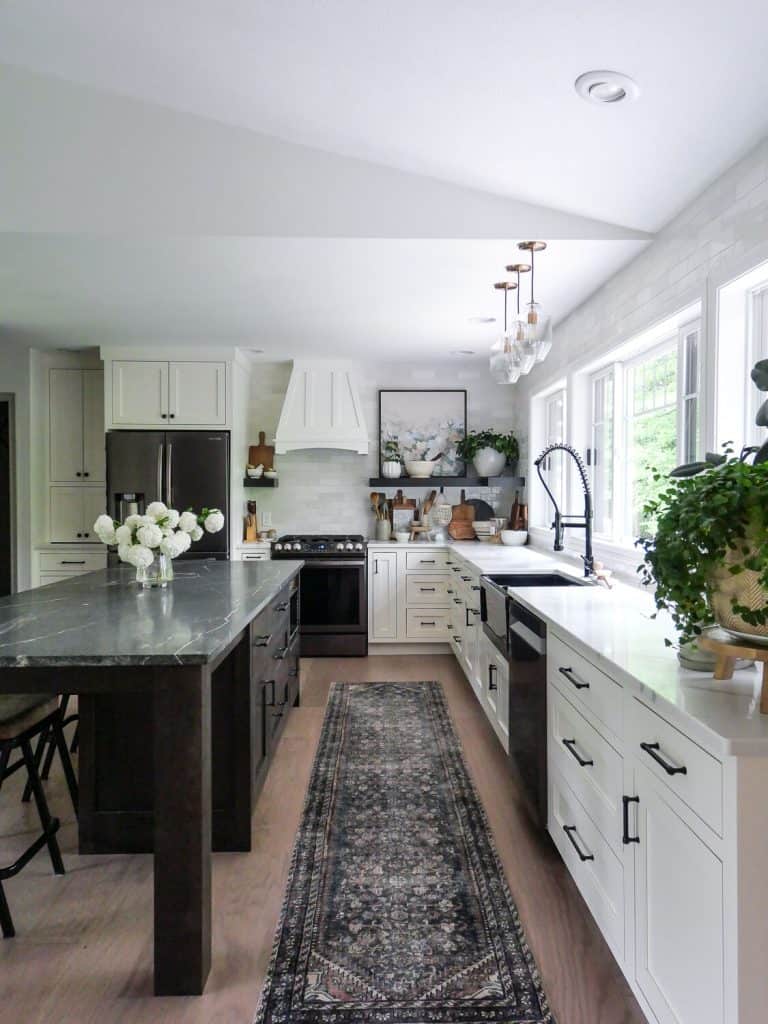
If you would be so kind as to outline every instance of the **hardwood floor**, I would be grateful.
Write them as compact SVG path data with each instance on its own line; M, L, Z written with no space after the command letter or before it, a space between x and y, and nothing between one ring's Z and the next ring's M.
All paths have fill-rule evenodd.
M55 878L43 852L18 877L5 884L19 937L0 942L0 1024L251 1024L270 954L293 843L331 680L440 680L490 823L558 1024L642 1024L646 1021L554 848L533 831L518 804L503 753L452 656L405 656L358 659L309 659L302 662L302 706L292 711L254 815L252 853L213 855L213 966L204 997L155 999L152 995L152 865L150 856L79 856L75 854L76 831L63 780L58 771L47 785L52 811L62 819L62 843L67 875ZM24 845L35 826L30 806L19 803L20 785L15 777L0 790L0 862L7 864Z

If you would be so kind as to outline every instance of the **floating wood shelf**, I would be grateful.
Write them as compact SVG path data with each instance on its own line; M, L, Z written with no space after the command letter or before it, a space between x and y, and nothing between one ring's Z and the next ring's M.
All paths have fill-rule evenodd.
M243 483L246 488L264 487L275 488L279 483L279 478L263 478L265 477L255 478L245 477Z
M520 488L525 487L525 478L513 476L480 477L435 476L423 478L415 478L403 476L397 478L390 478L378 477L369 479L369 486L379 488L407 489L418 488L453 487L461 488L497 486L501 483Z

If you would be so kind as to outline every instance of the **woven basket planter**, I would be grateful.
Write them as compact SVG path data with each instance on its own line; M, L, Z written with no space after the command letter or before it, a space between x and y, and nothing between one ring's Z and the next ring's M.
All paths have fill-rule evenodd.
M734 612L732 607L735 603L755 611L760 611L768 608L768 594L761 583L759 573L748 569L734 576L727 570L730 566L741 560L741 556L735 552L728 551L723 567L713 571L709 599L716 622L724 629L758 637L768 638L768 625L755 625L747 622L739 615Z

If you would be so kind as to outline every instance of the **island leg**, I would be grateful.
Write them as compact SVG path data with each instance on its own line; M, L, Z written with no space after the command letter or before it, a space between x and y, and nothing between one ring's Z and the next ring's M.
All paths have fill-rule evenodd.
M154 674L154 984L156 995L199 995L204 989L211 964L211 688L210 673L206 666L183 666L158 668Z

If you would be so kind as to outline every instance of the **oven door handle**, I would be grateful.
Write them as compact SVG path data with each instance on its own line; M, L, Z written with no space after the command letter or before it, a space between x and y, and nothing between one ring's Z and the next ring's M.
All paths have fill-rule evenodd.
M298 561L303 559L304 563L302 573L308 570L320 569L324 567L333 568L343 568L364 569L366 564L365 559L327 559L323 558L313 559L309 556L297 552L295 557Z

